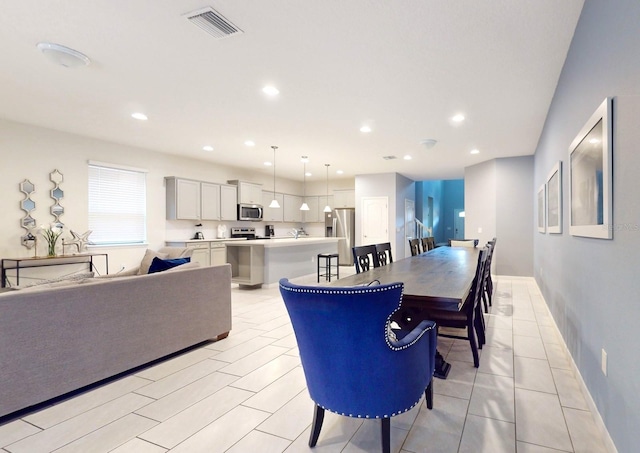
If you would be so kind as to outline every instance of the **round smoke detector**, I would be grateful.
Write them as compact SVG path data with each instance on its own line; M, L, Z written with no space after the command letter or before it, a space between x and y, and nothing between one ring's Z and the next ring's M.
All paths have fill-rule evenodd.
M426 149L430 149L434 147L437 143L437 140L433 139L424 139L420 141L420 144L424 146Z
M85 55L73 49L57 44L45 42L41 42L37 44L37 48L41 50L45 56L55 63L68 68L86 66L90 64L91 60Z

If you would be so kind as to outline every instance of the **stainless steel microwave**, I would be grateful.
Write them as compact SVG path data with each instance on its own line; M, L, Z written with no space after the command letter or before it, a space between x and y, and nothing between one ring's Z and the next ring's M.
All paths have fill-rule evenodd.
M237 215L238 220L253 221L261 221L263 218L263 210L262 206L256 205L242 204L238 204Z

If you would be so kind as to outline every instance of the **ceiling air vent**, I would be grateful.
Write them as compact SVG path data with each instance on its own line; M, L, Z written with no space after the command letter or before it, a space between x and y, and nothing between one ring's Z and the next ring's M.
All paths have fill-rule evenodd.
M227 37L237 34L243 33L243 31L229 21L223 16L212 8L208 7L206 8L191 12L184 15L187 19L217 39L221 39Z
M397 159L397 157L392 155L388 155L390 156L383 156L383 159L386 160L392 160Z

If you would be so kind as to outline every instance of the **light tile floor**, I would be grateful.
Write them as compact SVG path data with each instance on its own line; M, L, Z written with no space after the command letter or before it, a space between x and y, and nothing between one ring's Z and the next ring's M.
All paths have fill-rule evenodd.
M307 445L313 405L307 394L293 331L277 288L247 290L233 289L233 329L228 339L209 344L44 409L0 425L0 451L4 453L73 452L158 453L167 452L287 452L310 451ZM423 403L407 413L392 419L392 449L396 452L513 452L522 453L583 452L595 453L606 451L556 330L534 279L497 278L493 307L486 317L487 343L481 352L481 367L474 369L468 341L440 338L438 347L453 367L447 380L435 380L434 410L427 410ZM380 452L379 421L353 419L328 413L315 452ZM315 279L305 278L297 280L311 285ZM350 270L341 268L343 276Z

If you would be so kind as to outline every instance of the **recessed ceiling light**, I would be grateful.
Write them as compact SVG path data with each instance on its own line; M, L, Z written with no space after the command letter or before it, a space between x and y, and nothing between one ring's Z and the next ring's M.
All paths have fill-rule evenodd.
M342 174L345 172L342 170L338 170L337 169L336 174Z
M412 158L412 156L408 155L406 155L402 158L405 160L411 160Z
M264 164L264 166L272 166L272 162L268 161L265 161Z
M270 85L263 87L262 91L269 96L275 96L279 94L279 90L275 87Z
M457 114L450 119L455 122L460 122L464 121L465 117L463 114Z
M213 146L207 145L202 147L203 150L206 151L210 152L214 150Z
M308 163L309 161L309 160L308 156L301 156L301 162L304 163Z
M140 112L136 112L130 115L135 119L139 120L144 121L148 120L148 117L143 113Z
M313 175L312 174L311 172L307 172L306 171L305 176L309 177Z
M469 152L472 154L478 154L481 152L477 149L473 149Z
M251 140L248 140L244 142L245 145L251 147L255 146L255 142Z
M365 125L360 128L360 132L367 133L371 132L372 130L370 126Z

